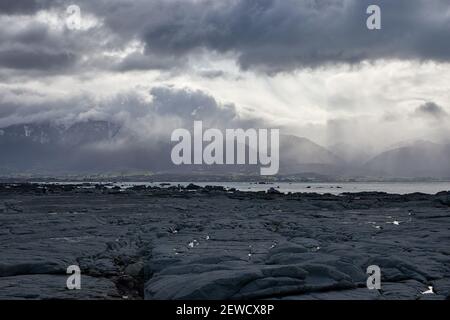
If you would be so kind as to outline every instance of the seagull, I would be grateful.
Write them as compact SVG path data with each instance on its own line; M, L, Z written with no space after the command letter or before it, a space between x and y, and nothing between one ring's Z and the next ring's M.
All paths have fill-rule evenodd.
M428 287L429 290L422 292L423 295L430 294L435 294L433 290L433 287L431 286Z

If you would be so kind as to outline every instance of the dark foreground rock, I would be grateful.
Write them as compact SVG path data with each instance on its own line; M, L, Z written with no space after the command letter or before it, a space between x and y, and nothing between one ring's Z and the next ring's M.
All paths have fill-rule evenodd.
M450 299L450 221L449 192L443 192L433 196L421 194L391 195L380 193L347 194L340 196L311 194L245 193L220 187L172 187L168 189L140 187L125 190L108 188L104 186L4 185L0 186L0 298L7 299L230 299ZM66 268L71 265L79 265L82 273L82 290L66 290ZM368 290L366 268L371 265L379 265L382 272L382 290ZM432 285L434 294L421 294Z

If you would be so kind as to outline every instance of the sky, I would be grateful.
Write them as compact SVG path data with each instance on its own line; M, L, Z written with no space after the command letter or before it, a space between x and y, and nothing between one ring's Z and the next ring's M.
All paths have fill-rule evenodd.
M325 146L344 144L379 150L409 140L428 140L436 142L450 142L450 6L448 0L97 0L0 0L0 127L31 122L50 121L66 124L91 119L104 119L118 122L145 138L173 127L192 126L193 120L204 120L210 127L262 127L281 128L283 132L308 138ZM381 8L381 30L369 30L366 25L368 6L373 4ZM70 23L74 16L66 11L71 4L80 7L80 26L74 29Z

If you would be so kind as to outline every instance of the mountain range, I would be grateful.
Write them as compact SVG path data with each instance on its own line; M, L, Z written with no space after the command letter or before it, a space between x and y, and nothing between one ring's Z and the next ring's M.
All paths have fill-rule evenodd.
M167 140L155 138L148 141L135 137L119 125L111 122L90 120L76 123L69 126L59 125L51 122L22 124L14 125L0 129L0 175L29 174L51 174L55 175L69 173L78 174L135 171L143 171L157 173L193 174L200 173L226 173L256 174L259 167L253 166L174 166L170 159L172 144ZM414 178L450 178L450 145L433 143L428 141L415 141L402 144L374 155L363 152L344 144L334 145L328 149L317 144L308 139L291 135L280 135L280 175L312 174L339 177L357 177Z

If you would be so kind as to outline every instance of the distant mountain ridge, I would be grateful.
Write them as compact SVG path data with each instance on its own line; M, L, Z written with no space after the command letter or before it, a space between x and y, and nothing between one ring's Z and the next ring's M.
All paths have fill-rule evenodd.
M313 142L308 139L291 135L280 135L280 174L294 174L306 172L311 172L330 175L337 175L341 173L345 164L343 160L327 149Z
M0 129L0 172L40 171L39 170L51 171L55 170L55 172L76 169L74 164L82 149L92 144L111 141L120 130L120 126L106 121L87 121L76 123L68 127L49 122L14 125Z
M375 157L366 163L363 167L370 173L382 176L423 177L450 177L450 145L443 145L425 141L415 141L417 142L384 152Z
M63 144L78 145L112 139L120 130L120 126L111 122L103 121L91 121L79 122L67 127L50 122L15 125L0 129L0 138L2 142L9 141L13 142L24 141L33 142L41 144Z
M206 173L255 174L258 170L258 166L176 166L172 164L170 157L172 146L169 139L163 140L153 137L144 142L134 137L120 125L111 122L89 120L65 126L49 122L14 125L0 129L0 174L20 173L24 172L33 173L46 172L58 174L67 172L76 173L98 173L127 170L145 170L157 173L199 174ZM379 154L364 162L368 158L368 154L362 155L359 163L356 149L347 150L345 145L338 145L331 151L307 139L291 135L280 135L280 175L295 175L307 173L313 175L339 176L400 177L450 177L450 145L442 145L424 141L416 141L405 143Z

